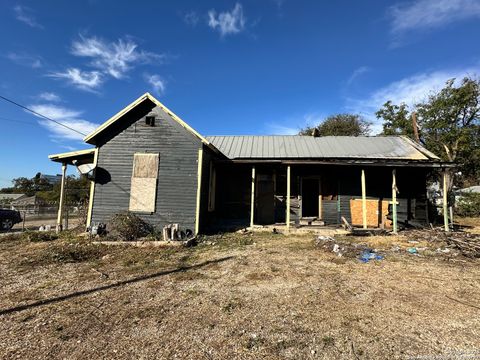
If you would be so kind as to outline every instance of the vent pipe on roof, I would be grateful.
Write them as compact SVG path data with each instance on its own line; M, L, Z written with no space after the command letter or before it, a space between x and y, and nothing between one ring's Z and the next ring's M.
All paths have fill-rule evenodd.
M416 112L412 112L412 123L414 136L414 140L418 143L420 143L418 128L416 114Z
M312 134L310 134L314 137L319 137L320 135L320 131L319 133L318 127L317 129L316 127L312 129Z

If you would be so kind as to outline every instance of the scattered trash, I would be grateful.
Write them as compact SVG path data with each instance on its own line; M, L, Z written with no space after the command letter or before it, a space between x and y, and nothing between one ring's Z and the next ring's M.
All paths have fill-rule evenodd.
M341 257L342 255L342 253L339 245L338 244L334 244L332 251L337 254L337 256Z
M371 249L365 249L361 254L359 258L359 260L365 263L369 262L371 260L382 260L385 258L381 255L376 253L376 251Z
M418 253L417 248L413 247L411 247L406 250L411 254L416 254Z

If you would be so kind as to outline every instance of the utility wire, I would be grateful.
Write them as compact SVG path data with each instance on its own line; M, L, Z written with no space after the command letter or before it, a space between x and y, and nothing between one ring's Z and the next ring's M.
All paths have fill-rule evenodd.
M50 118L31 109L12 100L0 95L0 99L1 99L17 106L33 114L42 118L53 122L59 125L77 133L83 136L86 136L87 134L81 132L64 124L60 122Z

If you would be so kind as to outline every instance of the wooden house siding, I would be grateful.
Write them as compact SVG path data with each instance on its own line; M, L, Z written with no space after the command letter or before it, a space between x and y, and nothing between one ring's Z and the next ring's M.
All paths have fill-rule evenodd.
M98 161L95 181L94 202L92 216L92 223L107 223L112 216L129 209L130 190L134 153L159 153L159 167L155 213L135 213L156 227L161 227L169 223L179 223L182 229L195 229L198 158L198 151L202 146L201 141L173 119L159 107L150 106L140 106L126 115L119 124L106 131L99 146ZM153 112L156 117L155 126L145 125L145 117Z

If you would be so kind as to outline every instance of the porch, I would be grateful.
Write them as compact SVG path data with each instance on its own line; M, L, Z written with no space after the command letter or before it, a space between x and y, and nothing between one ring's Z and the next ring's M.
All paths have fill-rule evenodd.
M340 164L296 162L255 162L217 162L211 168L209 191L209 206L207 218L207 227L211 230L231 230L249 227L289 232L303 229L316 230L334 230L346 222L355 227L397 231L399 222L417 225L427 225L430 219L426 191L427 176L433 170L429 167L376 164Z

